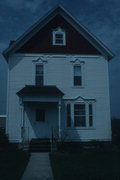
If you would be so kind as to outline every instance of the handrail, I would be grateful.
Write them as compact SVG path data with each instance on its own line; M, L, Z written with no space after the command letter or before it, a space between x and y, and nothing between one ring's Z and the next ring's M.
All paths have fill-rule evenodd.
M23 127L22 132L22 143L23 149L28 149L29 145L29 127Z
M54 145L57 146L57 141L55 137L54 138L54 134L53 127L51 127L51 153L53 151L53 147Z

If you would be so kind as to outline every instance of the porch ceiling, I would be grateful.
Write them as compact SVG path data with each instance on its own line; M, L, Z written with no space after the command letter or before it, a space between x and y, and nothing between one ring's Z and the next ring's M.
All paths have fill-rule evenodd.
M55 86L40 86L28 85L26 86L16 93L19 97L39 97L37 98L42 97L42 98L45 97L61 97L65 94Z

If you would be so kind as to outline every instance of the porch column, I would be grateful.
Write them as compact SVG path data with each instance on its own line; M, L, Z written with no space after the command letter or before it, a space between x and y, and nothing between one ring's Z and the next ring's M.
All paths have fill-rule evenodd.
M58 125L59 137L59 141L61 138L61 98L58 103Z
M24 137L24 132L25 134L24 130L25 131L24 127L25 129L24 124L24 103L22 101L21 106L21 138L23 143Z

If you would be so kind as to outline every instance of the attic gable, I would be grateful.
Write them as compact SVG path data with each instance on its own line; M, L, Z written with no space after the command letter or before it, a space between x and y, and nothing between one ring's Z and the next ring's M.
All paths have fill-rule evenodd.
M84 49L82 49L81 53L83 53L85 49L83 47L86 47L88 54L90 53L96 54L101 54L106 57L105 58L109 60L109 59L113 58L113 56L112 52L108 49L82 25L68 12L60 5L54 8L49 12L41 19L37 22L30 28L9 47L3 52L4 57L7 59L8 59L9 55L10 55L16 52L24 52L30 50L31 46L31 42L34 41L34 44L37 36L38 34L41 38L40 34L46 27L52 23L55 24L55 22L58 23L59 21L64 22L65 27L68 23L70 28L71 26L73 28L75 33L78 34L79 34L79 38L80 38L81 35L83 37L81 39L78 39L83 41L78 41L75 35L74 37L80 44L81 45L80 48L79 47L78 44L74 44L76 45L77 52L78 51L78 47L79 49L82 47ZM42 38L45 38L48 40L48 36L41 36L43 37L38 41L37 42L36 40L37 45L40 45L40 41L43 41L43 47L45 42L43 40ZM51 53L65 53L61 46L60 50L57 50L57 52L55 48L55 52L52 51ZM43 50L38 46L37 49L32 46L32 47L37 53L39 47L39 51L41 50L43 53ZM75 49L75 47L70 51L74 54L75 53L73 49ZM81 43L85 40L86 43ZM50 41L49 39L49 43L46 45L49 45ZM56 17L58 19L55 21ZM49 51L51 50L48 47ZM44 32L42 33L44 34L46 33ZM71 38L73 38L72 35ZM75 40L74 38L74 42L75 42ZM84 55L86 53L85 51ZM92 48L92 52L91 50Z
M102 54L91 44L74 28L60 15L57 15L48 23L37 33L28 41L16 52L21 53L46 53L71 54ZM66 45L64 46L57 46L53 45L52 40L52 30L57 28L60 27L66 31Z

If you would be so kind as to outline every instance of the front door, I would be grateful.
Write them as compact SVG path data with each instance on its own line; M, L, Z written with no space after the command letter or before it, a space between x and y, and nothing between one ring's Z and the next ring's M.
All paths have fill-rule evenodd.
M35 124L36 138L50 138L50 128L49 121L47 117L47 109L43 108L37 108L35 114Z

